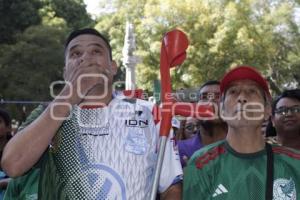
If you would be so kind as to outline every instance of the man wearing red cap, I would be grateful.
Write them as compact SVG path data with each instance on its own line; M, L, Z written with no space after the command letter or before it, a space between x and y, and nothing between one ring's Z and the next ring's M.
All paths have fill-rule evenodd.
M205 199L226 199L231 200L240 199L247 200L274 199L272 200L287 199L296 200L300 195L300 153L284 147L274 146L265 143L261 133L261 126L264 120L270 116L270 95L267 83L258 71L251 67L245 66L240 66L228 72L223 78L221 82L221 116L228 125L228 131L226 139L203 148L194 154L190 160L184 172L184 200Z

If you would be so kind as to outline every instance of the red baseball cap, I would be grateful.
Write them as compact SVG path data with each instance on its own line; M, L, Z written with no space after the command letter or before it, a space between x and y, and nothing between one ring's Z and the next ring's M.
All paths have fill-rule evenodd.
M270 95L268 84L266 80L261 74L261 73L256 70L255 68L248 66L239 66L226 73L221 81L220 88L221 93L222 95L233 81L242 80L248 79L256 82L264 91L268 96L270 99L271 95L271 93Z

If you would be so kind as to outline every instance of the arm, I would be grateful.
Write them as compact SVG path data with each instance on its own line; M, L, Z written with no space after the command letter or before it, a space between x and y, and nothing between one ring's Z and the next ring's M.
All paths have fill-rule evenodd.
M2 155L1 165L4 170L11 177L19 176L30 169L39 159L48 147L52 139L63 122L63 118L65 118L69 115L72 105L79 104L84 98L77 93L77 91L81 90L84 97L96 84L102 84L103 81L97 77L91 77L84 81L79 82L81 74L97 74L102 73L103 69L89 61L85 61L81 62L80 58L75 62L71 62L66 66L65 79L69 84L66 84L61 93L50 104L40 116L29 125L12 138L7 144Z
M64 117L68 116L70 109L68 106L54 106L59 101L54 100L45 110L40 116L29 125L13 137L7 144L5 148L2 156L1 165L4 170L11 177L15 177L21 175L31 168L39 159L47 148L59 127L61 126L63 120L58 120L52 117L51 110L52 109L55 116Z
M160 181L159 186L160 196L162 200L178 200L182 199L182 169L178 153L178 149L176 145L174 138L173 133L172 131L168 137L168 140L166 146L165 152L162 169L160 177Z
M181 183L177 183L177 184L171 186L164 192L160 194L160 196L161 200L181 200L182 198L182 185Z

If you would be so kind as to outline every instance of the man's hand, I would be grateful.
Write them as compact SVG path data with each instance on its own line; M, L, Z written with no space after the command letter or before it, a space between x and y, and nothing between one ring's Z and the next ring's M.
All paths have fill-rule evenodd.
M71 97L67 100L73 105L78 104L96 87L104 92L113 83L111 83L113 75L111 70L111 67L107 66L103 66L93 61L80 60L70 64L66 66L65 73L65 81L68 82L63 89L60 96L68 96L71 92Z

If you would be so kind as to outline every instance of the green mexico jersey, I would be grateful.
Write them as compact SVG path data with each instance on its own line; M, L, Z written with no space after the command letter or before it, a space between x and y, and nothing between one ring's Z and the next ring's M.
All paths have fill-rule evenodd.
M242 154L233 150L226 141L221 141L203 148L193 155L184 171L184 189L183 200L205 200L209 199L216 200L261 200L265 199L266 183L266 168L267 158L265 149L257 153L247 154ZM287 148L273 145L272 148L274 156L274 171L273 194L273 200L293 200L300 199L300 152Z
M37 200L38 198L38 193L40 174L40 170L44 161L45 157L46 159L47 152L45 152L40 160L27 172L22 176L15 178L11 179L6 190L5 197L4 195L4 200ZM32 122L44 111L45 107L44 105L40 105L35 109L32 112L25 122L22 123L18 130L19 131L23 129Z
M40 169L36 168L33 168L24 175L20 177L12 179L9 183L5 193L4 200L37 200L38 198L38 189L39 177Z

